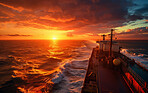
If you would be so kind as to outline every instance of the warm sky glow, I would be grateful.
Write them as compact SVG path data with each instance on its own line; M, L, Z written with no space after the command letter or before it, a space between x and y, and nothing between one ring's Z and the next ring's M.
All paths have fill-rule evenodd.
M0 0L0 40L7 39L51 39L55 36L58 40L63 39L89 39L94 40L100 38L101 38L100 34L107 34L109 33L111 28L117 29L116 30L116 36L120 39L148 39L148 4L148 0L132 0L134 1L128 0L19 0Z

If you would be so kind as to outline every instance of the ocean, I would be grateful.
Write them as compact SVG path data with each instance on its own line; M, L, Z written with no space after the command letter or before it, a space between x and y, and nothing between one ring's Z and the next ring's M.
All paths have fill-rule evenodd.
M0 43L0 93L55 93L80 93L84 80L88 63L89 58L91 54L92 50L96 45L95 42L83 40L1 40ZM128 56L129 57L134 59L138 62L140 62L145 65L148 66L148 42L147 40L143 41L138 40L134 41L130 40L125 40L127 41L118 41L120 45L122 48L121 53Z
M118 41L119 44L122 48L121 53L129 57L130 58L135 60L135 62L136 62L147 69L148 69L148 40L121 40L123 41Z
M90 56L92 49L92 48L96 46L94 43L88 41L78 40L8 40L2 40L4 41L0 41L0 93L17 93L21 92L26 93L50 93L52 90L52 93L77 93L81 91L81 89L84 79L88 63L88 60Z

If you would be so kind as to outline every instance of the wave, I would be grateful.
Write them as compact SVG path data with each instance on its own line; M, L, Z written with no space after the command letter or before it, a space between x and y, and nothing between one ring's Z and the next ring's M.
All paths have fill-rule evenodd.
M38 65L37 66L38 62L34 62L25 60L25 59L9 55L7 60L9 60L12 65L11 68L15 68L12 71L11 75L14 78L10 78L5 84L7 85L7 82L14 82L13 86L14 84L15 86L15 80L19 79L20 80L23 82L30 82L30 84L28 84L24 83L25 87L21 87L23 83L19 84L18 88L21 92L25 92L26 90L29 92L39 91L40 90L45 88L43 87L45 83L50 84L50 86L48 87L52 87L51 83L52 84L54 84L53 89L53 91L57 91L54 93L58 93L58 91L60 91L59 93L63 92L61 91L69 92L71 91L76 92L80 92L83 82L86 71L88 61L90 53L90 49L86 46L88 45L84 45L80 47L75 49L73 52L77 52L77 55L65 60L61 60L56 58L49 58L45 55L38 56L34 56L37 57L33 59L45 58L47 59L43 61L46 62L41 64L42 65ZM62 88L60 89L54 88L57 86L61 86ZM57 62L59 62L59 67L57 67ZM40 84L40 86L36 87L34 87L38 84ZM28 80L26 81L25 77L26 78L27 76ZM13 73L15 74L12 75L12 73ZM3 64L3 62L0 63ZM28 79L31 78L33 79ZM27 88L25 88L26 86ZM50 91L49 89L48 91ZM51 66L53 67L50 67ZM52 69L53 68L55 69ZM34 83L35 82L37 83ZM64 83L61 83L62 82ZM39 89L36 89L37 88Z
M139 54L135 52L130 52L132 51L129 49L122 49L120 52L125 55L132 59L134 59L136 63L145 68L148 69L148 57L147 59L148 55L144 54ZM133 51L133 49L131 50ZM136 50L138 50L137 48ZM141 50L141 49L140 48L140 50Z
M83 45L82 45L79 47L75 46L77 47L72 48L72 50L67 50L66 48L65 52L62 48L59 52L62 54L55 54L48 56L49 55L45 53L47 52L39 53L38 54L38 50L35 54L30 53L32 54L26 53L23 49L23 53L19 51L19 55L21 54L21 56L18 56L13 54L13 53L7 57L4 63L4 61L0 61L0 65L4 66L5 64L9 63L9 66L11 66L7 69L11 69L10 78L6 80L8 81L2 82L6 87L7 85L9 86L11 81L12 82L11 86L18 85L14 87L16 87L22 92L28 91L28 93L35 92L48 92L52 90L48 88L52 88L53 93L65 93L74 92L79 93L81 90L82 85L84 81L85 76L89 58L92 50L96 45L92 42L88 41L83 41ZM53 53L50 51L46 53ZM13 51L15 52L16 55L17 53L17 51ZM17 83L16 84L17 81L21 81Z
M72 61L71 59L71 61L64 64L63 67L60 67L60 71L56 74L54 78L52 78L52 82L54 83L53 93L63 93L64 90L64 93L71 92L76 92L76 93L81 91L82 84L83 84L86 71L88 60L85 60L77 61L73 59Z
M54 83L53 89L53 93L80 93L82 85L84 81L85 76L88 63L88 59L89 59L92 47L91 45L94 43L91 43L87 41L88 42L84 42L84 45L80 47L75 49L75 50L72 51L75 52L79 53L80 54L76 56L71 59L68 60L59 66L62 66L60 67L60 71L56 74L54 78L52 78L52 82Z

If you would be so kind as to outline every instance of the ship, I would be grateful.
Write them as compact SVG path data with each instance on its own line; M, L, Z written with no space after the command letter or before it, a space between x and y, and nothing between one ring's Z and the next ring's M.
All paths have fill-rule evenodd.
M89 59L89 62L82 89L81 88L81 93L148 93L148 70L142 66L134 60L120 53L121 48L117 42L115 41L113 41L113 33L114 29L111 29L110 40L105 40L105 36L107 35L101 35L103 36L103 40L101 41L97 41L95 42L99 45L94 48L93 48L91 56Z

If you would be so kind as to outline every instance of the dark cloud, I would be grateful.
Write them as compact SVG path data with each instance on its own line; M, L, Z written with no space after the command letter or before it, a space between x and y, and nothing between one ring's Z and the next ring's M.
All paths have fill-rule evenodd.
M135 13L135 14L139 15L148 16L148 4L146 4L141 8L136 10Z
M131 22L132 21L140 19L148 19L148 10L147 12L148 8L148 4L146 3L142 6L136 5L134 5L138 7L137 8L131 11L134 13L130 14L129 12L128 16L128 18ZM134 8L134 7L133 6L133 8Z
M15 36L13 37L19 36L28 37L33 35L27 35L15 34L9 34L4 36Z
M127 9L129 5L130 2L129 2L125 0L82 0L12 0L1 0L0 3L7 5L8 5L9 9L2 5L0 6L3 8L5 8L5 11L8 11L12 13L11 20L12 21L18 22L23 25L22 21L29 21L29 23L31 22L35 24L39 24L47 26L58 27L58 29L61 29L66 30L78 28L83 27L87 25L102 23L106 24L107 23L111 21L124 21L126 20L125 16L128 14L128 10ZM19 7L21 10L23 11L19 11ZM4 10L1 12L5 13ZM13 9L11 10L10 9L11 7ZM17 10L15 11L11 11L14 10Z
M116 33L115 34L116 37L120 39L127 39L127 40L131 39L136 40L134 39L141 40L147 40L148 38L147 39L148 35L148 27L140 27L138 28L132 29L128 29L126 32Z
M0 22L14 22L19 26L25 26L29 27L45 29L64 30L74 30L73 34L79 34L90 33L94 34L99 33L105 33L111 31L108 29L125 25L127 24L123 24L123 23L136 20L146 18L140 13L146 13L147 6L145 6L141 8L136 10L134 14L129 14L128 8L136 5L130 0L0 0ZM68 36L72 36L74 35L68 34L66 35Z
M143 19L145 18L141 15L134 14L132 15L128 15L128 19L129 21L133 21L141 19Z
M148 27L141 27L139 28L133 29L129 29L125 32L118 33L121 35L122 34L140 34L145 35L143 34L148 34Z

